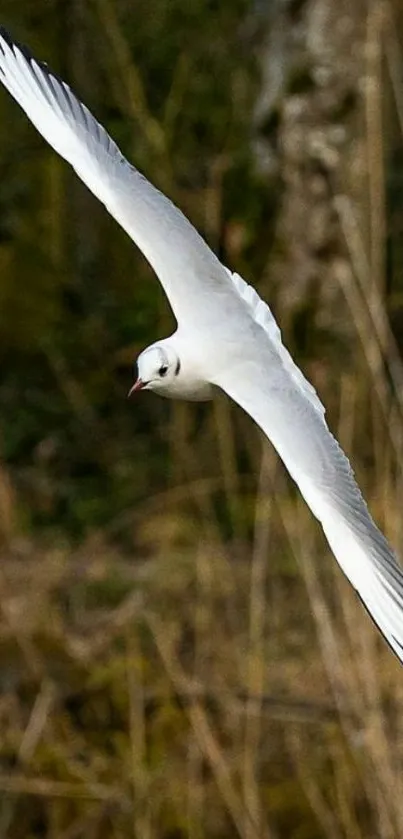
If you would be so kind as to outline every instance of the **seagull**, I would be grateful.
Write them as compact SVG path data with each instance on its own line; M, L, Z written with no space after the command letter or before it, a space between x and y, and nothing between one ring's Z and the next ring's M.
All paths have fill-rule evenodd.
M369 513L348 460L326 424L325 409L312 385L307 381L282 342L281 332L268 306L240 276L227 269L180 210L127 161L111 137L73 93L69 86L0 27L0 80L43 137L68 163L142 251L162 284L178 325L174 333L143 350L137 360L137 377L130 394L146 389L167 397L195 400L210 400L216 388L223 391L251 416L273 445L322 528L331 549L344 572L397 657L403 663L403 573L391 548Z

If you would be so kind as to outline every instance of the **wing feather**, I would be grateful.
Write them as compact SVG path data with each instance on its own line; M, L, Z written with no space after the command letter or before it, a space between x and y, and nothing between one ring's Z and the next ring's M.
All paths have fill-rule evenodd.
M265 361L265 350L262 344L261 361L246 361L232 370L227 370L216 378L216 383L251 415L273 444L311 509L321 523L328 542L342 569L358 593L373 619L398 657L403 663L403 572L386 539L373 521L356 481L349 461L309 398L296 384L291 375L283 375L283 385L279 385L279 375L268 376ZM271 387L270 378L277 383Z
M254 288L243 280L240 275L227 270L237 292L246 305L255 321L265 330L269 338L275 347L283 365L297 386L308 399L322 417L325 413L325 408L319 398L315 389L294 362L289 352L282 342L281 331L267 303L263 301Z
M83 104L78 100L68 85L51 72L47 65L36 60L26 48L13 41L5 30L0 27L0 80L49 144L70 163L78 175L137 244L159 277L178 321L186 318L188 325L200 317L201 307L211 310L213 293L233 295L233 287L227 272L200 235L177 207L126 160L116 144Z

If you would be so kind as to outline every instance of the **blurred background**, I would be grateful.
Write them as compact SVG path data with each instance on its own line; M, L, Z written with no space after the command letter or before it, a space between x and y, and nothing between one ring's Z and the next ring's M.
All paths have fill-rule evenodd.
M12 839L205 839L392 839L403 836L403 673L336 566L317 523L298 495L279 460L248 417L223 397L208 405L174 404L146 393L127 403L134 358L143 347L173 329L173 319L161 288L139 252L65 164L49 149L11 98L0 89L0 541L0 836ZM286 344L327 405L328 423L347 452L377 522L403 557L402 475L403 451L403 18L400 0L219 0L2 0L1 23L72 85L136 165L183 209L225 263L255 285L278 318Z

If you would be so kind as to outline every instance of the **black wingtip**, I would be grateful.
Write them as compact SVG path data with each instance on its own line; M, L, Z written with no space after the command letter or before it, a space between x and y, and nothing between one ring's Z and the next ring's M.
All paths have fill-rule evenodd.
M1 25L0 26L0 36L12 50L15 47L21 48L21 46L18 42L14 40L7 29ZM1 44L0 47L1 49Z
M13 42L9 32L8 31L4 26L0 25L0 34L3 39L7 42L9 46L11 46Z
M64 87L66 87L64 80L55 72L52 70L46 62L36 58L28 47L12 37L7 29L0 25L0 35L15 55L17 50L26 60L31 67L34 64L42 70L45 75L50 75ZM3 48L0 40L0 50L4 56Z
M32 61L33 56L29 49L23 44L18 41L12 37L10 33L5 27L0 25L0 35L13 52L17 49L28 61ZM0 48L4 55L4 52L0 42Z

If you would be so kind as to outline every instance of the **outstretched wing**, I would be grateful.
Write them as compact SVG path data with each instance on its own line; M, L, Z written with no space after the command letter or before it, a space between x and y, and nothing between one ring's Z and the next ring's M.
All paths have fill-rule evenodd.
M388 543L372 519L354 477L349 461L328 428L322 416L284 368L281 375L269 376L262 342L261 360L248 360L236 365L236 369L218 373L215 383L247 411L265 433L277 451L314 514L321 523L330 547L344 572L362 599L373 619L398 657L403 663L403 573Z
M67 84L50 71L46 64L37 61L26 48L12 41L6 31L0 27L0 80L22 108L38 130L53 148L70 163L78 175L136 243L158 275L178 321L185 316L188 320L196 317L202 301L211 306L211 294L217 289L232 294L232 285L225 269L195 229L178 208L131 165L127 161L116 144L83 104L75 96Z
M313 405L320 415L324 416L325 409L312 385L305 377L300 369L295 363L287 349L282 342L281 331L268 305L251 285L247 284L239 274L233 273L227 269L236 290L252 317L266 332L284 366L297 386Z

